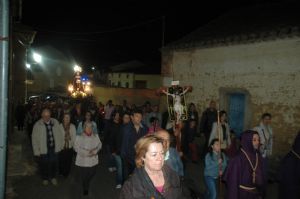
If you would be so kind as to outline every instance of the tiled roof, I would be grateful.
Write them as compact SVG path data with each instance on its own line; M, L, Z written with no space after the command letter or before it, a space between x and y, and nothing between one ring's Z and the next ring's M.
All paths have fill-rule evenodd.
M241 8L233 10L203 26L179 40L169 44L162 50L193 48L205 48L217 46L222 46L258 42L277 39L279 38L296 37L300 37L300 19L299 4L267 4Z

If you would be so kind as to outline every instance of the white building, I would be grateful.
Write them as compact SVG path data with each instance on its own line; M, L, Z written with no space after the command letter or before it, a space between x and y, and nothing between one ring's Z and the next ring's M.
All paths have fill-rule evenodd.
M115 66L111 67L112 71L108 75L108 84L113 87L130 88L138 88L145 89L143 88L152 89L156 89L160 87L162 83L161 80L162 79L160 73L155 73L155 71L151 71L151 68L146 69L150 72L146 73L145 72L145 65L137 61L131 61L133 62L129 62Z

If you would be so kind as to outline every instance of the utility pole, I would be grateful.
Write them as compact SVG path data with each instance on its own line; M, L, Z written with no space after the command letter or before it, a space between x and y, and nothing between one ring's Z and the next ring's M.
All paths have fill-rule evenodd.
M1 81L0 88L0 198L5 198L5 188L6 168L6 164L7 142L7 120L8 112L7 114L8 96L8 77L9 55L9 0L0 0L0 16L1 14L0 21L0 83Z
M162 16L162 46L160 47L164 47L165 43L165 16Z

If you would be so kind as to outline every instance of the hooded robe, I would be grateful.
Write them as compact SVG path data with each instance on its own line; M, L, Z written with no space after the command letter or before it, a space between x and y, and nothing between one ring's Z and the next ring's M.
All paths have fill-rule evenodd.
M226 184L227 190L226 199L260 199L264 193L265 188L263 170L263 164L262 157L258 150L254 149L252 142L253 136L258 133L254 131L248 130L242 134L241 139L241 147L247 154L254 167L255 167L256 163L256 153L258 157L258 162L257 167L255 171L255 182L253 182L253 171L251 166L245 154L240 150L237 155L237 156L230 160L226 171L223 179Z
M292 150L282 159L280 168L279 177L279 199L300 199L300 132L299 132L296 138L292 147Z

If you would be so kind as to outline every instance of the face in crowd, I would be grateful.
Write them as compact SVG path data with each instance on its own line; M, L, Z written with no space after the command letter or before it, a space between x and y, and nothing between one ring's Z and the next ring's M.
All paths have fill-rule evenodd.
M252 140L252 142L254 149L258 150L260 145L260 141L259 136L258 134L254 134Z
M69 114L65 114L63 118L63 122L66 124L69 124L70 122L70 115Z
M90 112L86 112L85 117L86 121L91 121L91 113Z
M121 121L120 120L120 114L118 113L116 113L114 117L114 121L117 122Z
M213 151L214 151L218 153L220 152L220 144L218 140L216 140L211 146Z
M267 115L269 116L264 116L262 119L262 123L266 126L272 125L271 124L272 120L271 116Z
M142 120L142 114L138 113L134 113L131 117L132 121L134 125L140 125Z
M224 112L223 112L220 118L221 122L226 122L227 120L227 114Z
M194 129L196 126L196 121L193 121L193 120L189 122L189 125L190 129Z
M161 130L157 132L156 135L163 140L163 146L165 150L165 151L169 150L170 144L170 137L169 133L163 130Z
M209 108L212 110L216 110L216 102L215 101L211 101L210 104Z
M42 113L42 120L45 122L49 122L51 117L51 113L49 109L44 109Z
M152 109L153 111L154 112L158 112L159 110L159 108L156 104L155 107L154 105Z
M128 114L124 114L123 117L123 124L128 124L130 121L130 116Z
M162 144L160 143L151 143L148 148L148 150L145 155L143 159L145 168L151 171L159 171L162 169L164 162L164 149Z

